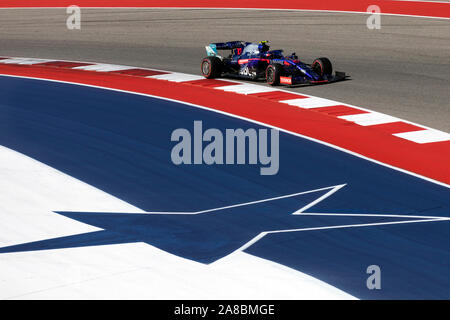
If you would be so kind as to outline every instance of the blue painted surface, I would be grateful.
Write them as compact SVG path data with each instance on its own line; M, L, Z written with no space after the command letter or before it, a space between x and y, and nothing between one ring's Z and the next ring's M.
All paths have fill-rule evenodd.
M280 133L280 170L276 176L259 176L259 165L207 165L175 166L170 159L171 148L170 135L175 128L192 129L194 120L203 120L203 128L261 128L257 125L212 112L158 99L92 88L34 80L0 77L0 144L25 154L92 185L146 211L197 211L348 183L346 187L306 211L322 213L394 214L450 217L450 192L446 188L292 135ZM428 222L424 223L271 234L246 249L248 253L278 262L314 276L361 298L450 298L450 222ZM391 221L377 217L300 217L289 214L320 196L324 191L277 201L193 216L173 215L151 216L111 213L93 213L55 212L104 229L103 231L4 248L0 248L0 252L7 252L143 241L180 256L204 263L211 263L233 251L262 231L291 228ZM366 267L374 263L382 268L382 290L366 289Z

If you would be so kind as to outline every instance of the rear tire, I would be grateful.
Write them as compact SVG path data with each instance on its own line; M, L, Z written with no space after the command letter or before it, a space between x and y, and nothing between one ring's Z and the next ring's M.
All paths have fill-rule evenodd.
M322 57L314 60L311 66L314 72L316 72L319 76L323 77L325 75L331 75L333 70L331 61L327 58L326 57Z
M280 83L280 78L282 71L282 66L278 64L272 64L268 66L266 70L266 81L268 84L273 86L281 84Z
M221 76L222 72L222 62L219 58L215 57L207 57L202 60L201 67L201 72L204 77L208 79L216 78Z

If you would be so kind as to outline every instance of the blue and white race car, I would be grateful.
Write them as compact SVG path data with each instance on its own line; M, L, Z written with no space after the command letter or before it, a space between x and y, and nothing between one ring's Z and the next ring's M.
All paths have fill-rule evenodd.
M245 79L259 80L264 79L271 85L275 85L284 84L288 85L307 84L317 84L333 82L347 78L344 72L333 72L332 64L328 58L323 57L315 59L311 64L307 64L299 60L295 52L288 56L283 56L283 50L269 50L268 41L262 41L258 43L254 43L241 41L231 41L222 43L212 43L206 46L207 57L202 60L201 69L203 76L209 79L225 76L232 76ZM219 55L218 50L229 50L232 52L226 57Z

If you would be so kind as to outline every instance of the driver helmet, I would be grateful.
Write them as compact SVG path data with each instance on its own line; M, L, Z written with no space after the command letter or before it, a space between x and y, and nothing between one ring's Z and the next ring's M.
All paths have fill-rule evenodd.
M269 51L270 47L269 45L269 41L265 40L266 41L260 41L258 45L259 52L265 52Z

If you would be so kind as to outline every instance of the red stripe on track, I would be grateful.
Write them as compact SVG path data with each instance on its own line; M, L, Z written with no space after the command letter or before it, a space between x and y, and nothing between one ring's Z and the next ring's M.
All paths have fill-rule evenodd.
M134 68L132 69L121 70L113 71L108 72L111 73L120 74L124 75L137 76L144 77L148 76L159 75L168 74L168 72L164 72L155 70L142 69L138 68Z
M49 66L61 68L73 68L77 67L93 65L92 64L92 63L71 62L70 62L64 61L49 61L51 62L38 63L34 65Z
M64 81L105 87L139 93L148 94L191 103L256 121L316 139L357 153L366 157L439 181L450 184L450 171L447 166L450 161L450 141L437 143L418 144L369 127L360 126L344 120L308 110L264 99L249 98L248 96L215 90L206 87L139 77L127 77L125 82L123 76L119 74L92 72L87 72L82 70L49 68L42 66L18 66L0 64L0 74L6 74Z
M383 131L384 132L392 134L406 132L422 130L424 130L424 128L411 124L404 122L392 122L394 123L390 123L375 125L371 126L372 128Z
M326 0L316 1L306 0L284 1L262 0L230 0L226 1L220 0L108 0L77 0L75 4L81 7L164 7L169 8L173 7L220 8L250 8L273 9L315 10L332 11L365 12L370 5L376 5L380 7L382 13L423 16L450 18L450 3L440 2L415 1L373 0ZM0 7L8 8L19 7L67 7L74 4L73 0L29 0L25 1L11 0L1 0Z
M207 87L218 87L230 85L235 85L239 83L236 83L224 80L210 79L203 79L201 80L195 80L183 82L183 83L187 84L191 84L196 86Z
M292 94L287 92L281 91L274 91L272 92L265 92L261 93L249 94L249 96L253 96L262 98L270 100L278 101L294 99L307 98L307 96L304 96L296 94Z
M367 113L369 112L363 110L343 105L335 105L337 106L324 107L316 108L312 108L309 110L315 111L334 116L339 117L337 116L351 115L358 114Z

